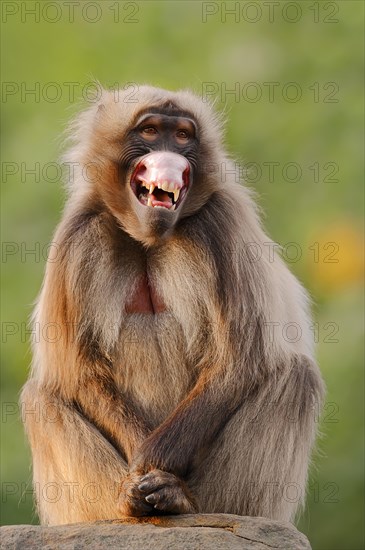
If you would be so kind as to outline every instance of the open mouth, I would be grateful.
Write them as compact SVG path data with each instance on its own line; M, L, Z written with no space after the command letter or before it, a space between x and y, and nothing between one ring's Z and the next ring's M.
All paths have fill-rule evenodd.
M164 153L151 153L139 162L132 175L131 180L131 187L137 199L142 205L153 208L164 208L173 211L177 209L183 201L188 189L190 168L186 159L173 153L162 152Z
M187 190L187 186L180 188L176 186L176 183L167 181L155 184L153 183L149 184L146 182L141 182L135 181L133 186L133 179L131 183L135 194L141 204L151 207L159 207L166 208L170 210L176 210L183 199Z

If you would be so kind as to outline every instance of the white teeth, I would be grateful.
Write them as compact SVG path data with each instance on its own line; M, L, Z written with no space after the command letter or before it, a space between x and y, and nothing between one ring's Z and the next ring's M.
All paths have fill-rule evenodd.
M163 181L159 186L159 188L167 192L170 192L171 190L171 184L167 181Z
M175 210L177 202L179 199L181 188L175 188L176 183L172 182L168 182L167 180L158 184L143 182L143 187L148 190L148 195L141 193L138 198L144 204L148 204L146 205L153 208L152 201L152 196L156 188L160 189L173 194L174 198L174 202L175 204L171 205L170 210Z
M174 198L174 202L176 203L179 198L180 193L180 189L175 189L173 190Z

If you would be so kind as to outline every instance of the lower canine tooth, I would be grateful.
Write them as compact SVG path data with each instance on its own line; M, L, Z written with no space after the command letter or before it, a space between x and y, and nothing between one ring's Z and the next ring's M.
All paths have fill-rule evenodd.
M149 197L147 202L147 206L152 206L152 201L151 197Z

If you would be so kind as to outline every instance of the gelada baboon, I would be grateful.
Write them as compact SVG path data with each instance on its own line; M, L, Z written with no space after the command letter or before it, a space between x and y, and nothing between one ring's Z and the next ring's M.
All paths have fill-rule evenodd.
M107 92L76 119L69 130L72 142L66 158L74 172L63 217L54 237L57 255L48 261L44 283L34 316L36 338L32 371L21 397L24 419L32 450L35 489L42 524L58 524L167 513L220 512L292 520L304 497L308 466L316 425L315 409L323 395L322 381L313 357L307 296L300 284L273 252L272 243L262 230L251 193L237 181L236 168L222 147L222 121L212 107L188 91L172 92L142 85L130 100L130 91Z

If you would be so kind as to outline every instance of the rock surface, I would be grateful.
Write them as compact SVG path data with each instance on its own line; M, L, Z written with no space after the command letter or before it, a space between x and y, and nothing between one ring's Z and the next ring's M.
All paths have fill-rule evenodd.
M284 550L311 549L307 538L290 524L257 517L247 517L225 514L197 514L191 515L139 518L127 518L116 520L48 527L25 525L1 526L0 541L1 549L18 550L46 549L51 550L73 550L86 548L90 550L142 550L150 548L154 550L247 550L279 549Z

